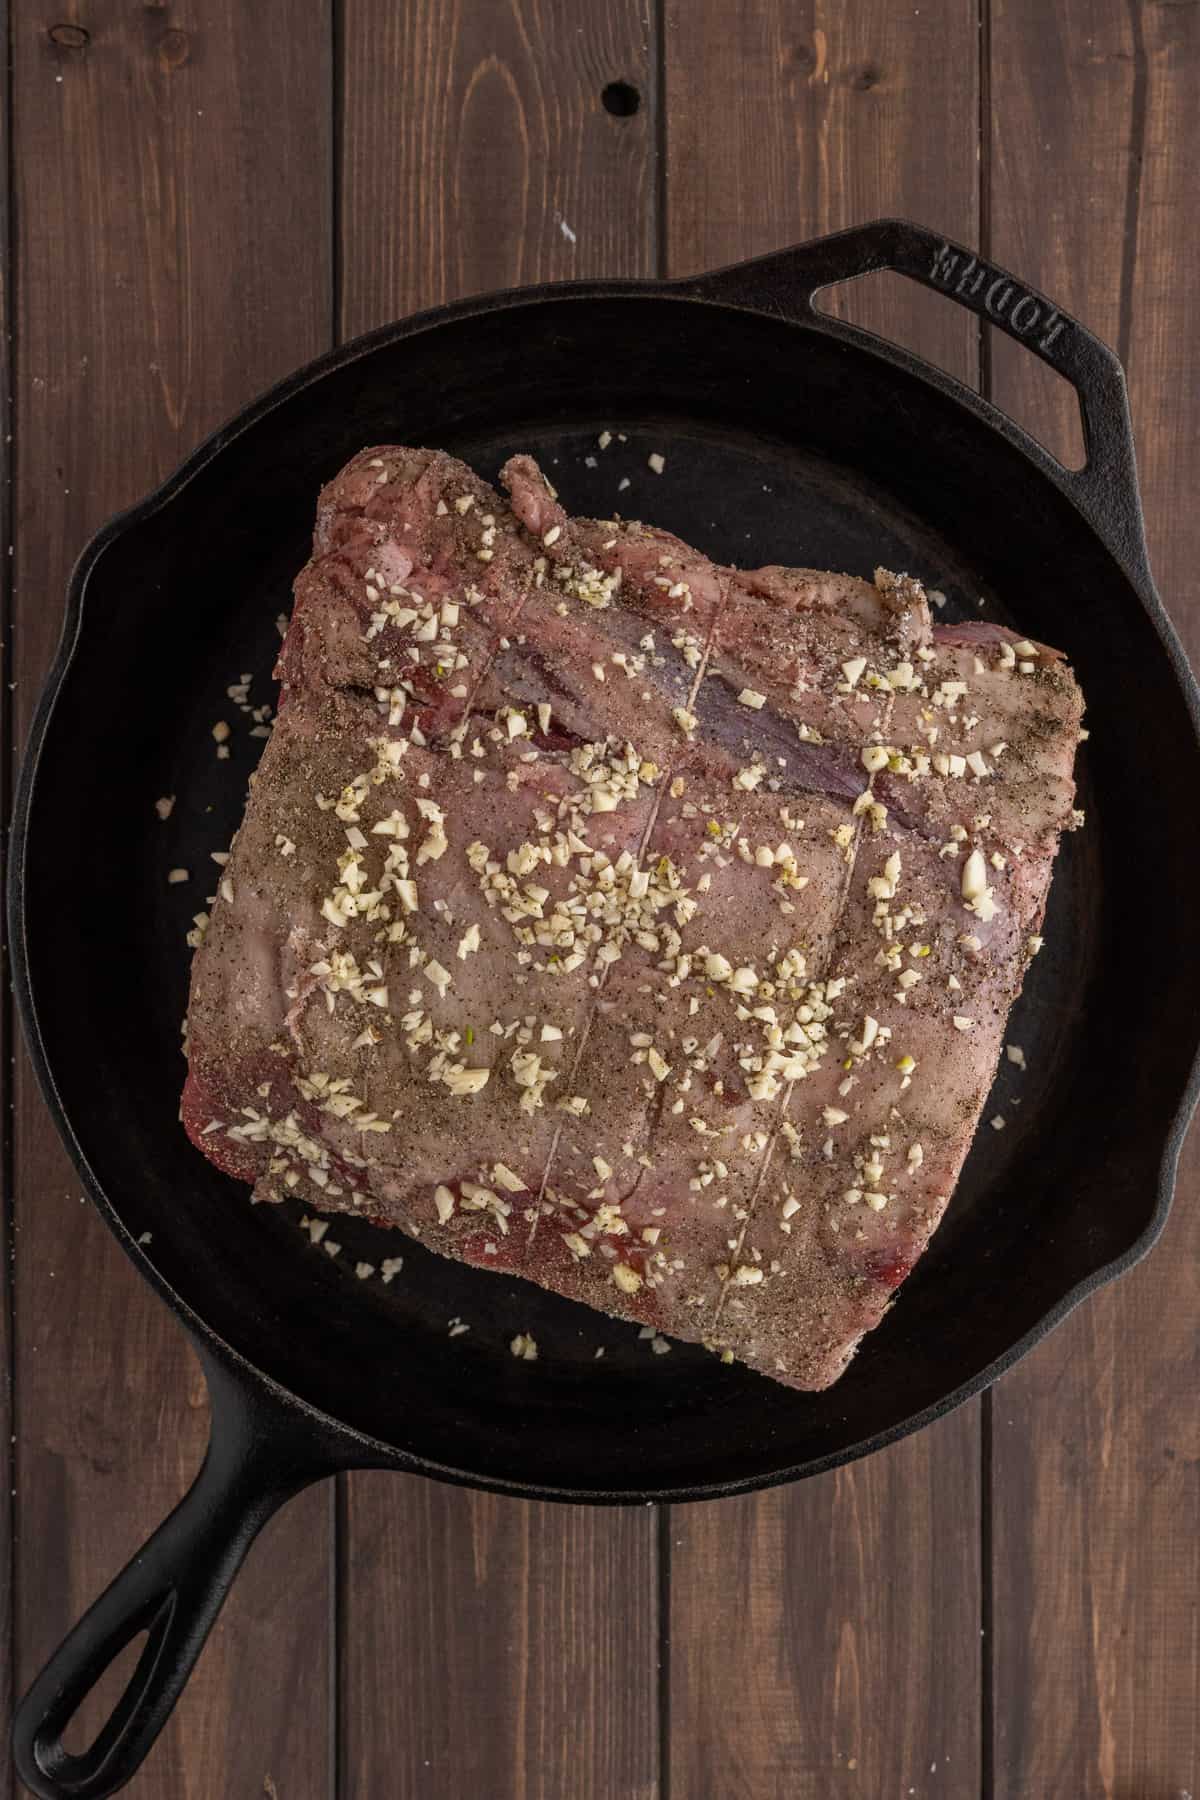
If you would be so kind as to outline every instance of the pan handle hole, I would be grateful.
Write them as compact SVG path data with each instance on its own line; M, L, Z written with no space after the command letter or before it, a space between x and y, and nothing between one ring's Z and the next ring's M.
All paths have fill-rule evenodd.
M607 84L602 91L601 100L605 110L614 117L625 118L635 115L640 108L641 97L637 88L626 81L618 80Z
M62 1733L62 1745L71 1755L82 1756L92 1747L102 1729L111 1718L132 1677L149 1635L149 1631L142 1631L135 1636L103 1670L69 1719Z
M818 291L814 301L819 311L855 324L903 347L976 389L980 384L981 351L986 364L988 396L1067 469L1078 470L1086 464L1079 399L1072 385L1029 351L989 325L982 344L979 318L948 297L891 271L878 271Z

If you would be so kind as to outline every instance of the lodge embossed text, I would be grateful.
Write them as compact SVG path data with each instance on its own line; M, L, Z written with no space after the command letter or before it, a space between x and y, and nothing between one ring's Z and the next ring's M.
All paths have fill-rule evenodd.
M930 276L936 285L974 303L989 317L1005 325L1015 336L1030 340L1047 355L1067 323L1055 307L1022 287L1008 275L991 267L974 256L943 242L933 253Z

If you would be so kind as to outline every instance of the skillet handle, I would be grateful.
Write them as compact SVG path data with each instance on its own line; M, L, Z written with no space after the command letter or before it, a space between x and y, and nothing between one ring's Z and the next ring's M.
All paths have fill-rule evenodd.
M176 1508L68 1635L16 1709L13 1735L15 1762L22 1781L42 1800L104 1800L135 1774L171 1714L249 1547L265 1522L294 1494L335 1467L308 1443L296 1441L296 1429L264 1396L240 1386L226 1370L204 1356L214 1419L208 1452L195 1482ZM88 1750L76 1755L63 1747L63 1734L85 1696L121 1651L143 1630L149 1637L126 1688Z
M955 242L906 220L882 220L719 271L683 285L700 295L779 314L848 341L866 344L901 365L916 368L937 385L975 401L976 397L949 376L870 333L815 308L815 297L822 289L879 270L895 271L955 300L1026 347L1075 388L1080 404L1086 459L1083 469L1067 470L1037 444L1041 457L1050 461L1055 481L1071 496L1101 536L1136 575L1149 572L1124 371L1116 353L1044 295ZM1035 442L1021 431L1025 446Z

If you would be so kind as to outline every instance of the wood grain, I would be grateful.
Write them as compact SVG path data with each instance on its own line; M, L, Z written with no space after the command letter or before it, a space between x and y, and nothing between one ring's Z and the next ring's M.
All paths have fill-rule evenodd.
M1192 1133L1166 1238L1144 1265L1090 1301L998 1386L994 1397L995 1791L998 1799L1084 1794L1106 1800L1157 1800L1196 1792L1200 1783L1200 1410L1200 1366L1195 1327L1200 1301L1200 1143ZM993 252L1121 348L1129 379L1151 551L1158 584L1193 659L1200 655L1200 606L1193 576L1200 554L1196 396L1200 389L1200 271L1189 221L1200 180L1200 127L1194 102L1200 75L1200 8L1103 0L1049 14L1033 0L995 0L993 15ZM1027 359L1013 346L996 346L994 392L1000 404L1047 432L1064 400L1031 392Z
M17 263L16 665L18 730L24 731L59 630L61 597L72 558L103 517L155 484L201 436L263 386L327 344L330 326L328 161L330 23L324 8L214 0L199 11L169 3L81 8L77 24L39 6L21 8L14 24ZM137 1279L90 1208L63 1156L26 1063L17 1067L16 1184L20 1534L16 1663L24 1685L62 1634L175 1501L199 1461L207 1431L203 1383L175 1323ZM213 1793L321 1795L328 1760L329 1497L318 1492L299 1500L257 1547L179 1711L130 1793L209 1800Z
M626 1800L653 1800L658 1793L655 1670L657 1651L656 1569L649 1549L652 1515L646 1510L611 1513L522 1502L369 1473L348 1480L344 1522L349 1588L343 1609L346 1793L410 1800L487 1794L489 1800Z
M487 289L594 274L652 273L653 234L651 14L638 0L591 7L583 0L416 0L400 8L382 0L344 0L341 177L341 332L346 337L417 309ZM641 104L633 116L613 117L600 102L605 85L622 79L636 88Z
M827 1800L829 1796L946 1793L964 1797L978 1792L978 1468L971 1415L960 1412L893 1450L793 1489L674 1511L671 1529L671 1794L701 1800Z
M684 274L774 250L805 238L887 216L908 216L952 236L974 236L978 210L978 27L974 0L932 0L926 5L897 7L878 0L847 7L830 0L745 7L734 20L715 0L699 5L667 0L666 236L671 273ZM897 277L880 275L838 292L831 309L899 341L964 378L974 378L977 328L964 310ZM729 89L736 78L739 102L730 108Z
M535 1507L392 1477L362 1475L346 1481L341 1699L343 1783L347 1794L535 1800L647 1800L657 1792L655 1528L651 1513ZM341 329L347 336L423 306L484 288L599 273L636 274L654 271L653 86L646 15L635 0L595 8L582 0L506 0L494 6L419 0L400 9L383 0L346 0L342 28L344 78L341 101ZM617 118L603 109L600 91L616 79L636 86L638 112Z
M972 1404L932 1430L837 1474L748 1500L677 1512L671 1522L669 1792L693 1800L825 1800L829 1795L925 1793L938 1781L956 1795L976 1791L980 1754L979 1407ZM887 213L908 214L970 241L976 234L977 28L973 5L948 3L897 8L878 0L848 8L816 4L741 9L668 0L666 242L671 273L727 262ZM901 280L840 299L856 320L907 343L969 382L977 375L973 323ZM737 68L738 106L728 106L731 67Z

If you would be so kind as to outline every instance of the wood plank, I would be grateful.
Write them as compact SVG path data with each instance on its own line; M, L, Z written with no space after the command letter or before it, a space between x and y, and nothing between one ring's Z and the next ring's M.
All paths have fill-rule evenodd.
M896 1794L976 1790L980 1755L980 1435L977 1403L869 1461L793 1488L714 1507L681 1509L671 1522L669 1790L694 1800L821 1800L838 1793ZM813 0L799 7L730 9L718 0L669 0L667 15L667 248L671 274L727 262L888 213L909 214L970 242L977 235L977 19L965 0L898 8L876 0L847 9ZM902 341L970 382L976 377L974 325L909 284L895 279L839 298L839 310ZM730 67L737 69L738 104L729 107Z
M969 0L934 0L926 6L898 8L877 0L847 8L826 0L807 0L801 5L748 7L734 22L715 0L684 6L682 0L667 0L667 245L670 273L680 275L765 253L816 235L888 216L909 217L952 235L972 240L977 226L977 20ZM831 296L831 310L898 340L966 380L974 380L977 326L964 310L899 278L881 274ZM729 70L737 66L738 107L729 109Z
M327 345L330 327L329 125L331 102L328 9L212 0L201 13L155 0L146 6L88 9L89 25L59 24L59 11L26 7L13 26L18 243L16 658L18 728L24 732L60 626L59 600L74 555L101 520L158 481L199 438L263 386ZM23 1059L16 1080L19 1578L16 1664L24 1686L59 1638L175 1501L200 1460L207 1430L203 1381L176 1325L137 1279L92 1210L84 1205ZM129 1793L142 1795L323 1794L330 1757L327 1626L332 1558L328 1492L300 1500L258 1545L173 1722Z
M692 1800L825 1800L834 1795L974 1794L978 1787L978 1464L973 1413L963 1410L894 1449L789 1490L675 1510L671 1521L670 1790Z
M536 1507L393 1477L359 1475L346 1480L341 1698L344 1792L437 1800L484 1793L490 1799L648 1800L657 1792L655 1528L651 1513ZM577 0L528 0L519 6L446 8L427 0L399 8L383 0L345 0L342 34L342 331L348 336L417 308L485 288L596 273L635 274L653 271L653 87L646 18L637 0L602 8ZM637 112L615 117L599 101L604 86L623 79L640 94Z
M654 1800L658 1792L656 1711L657 1605L652 1513L646 1509L612 1512L520 1502L382 1473L346 1478L342 1719L345 1741L344 1784L346 1793L426 1800L485 1794L489 1800L604 1800Z
M1109 1797L1192 1794L1200 1783L1200 1651L1195 1620L1200 1577L1200 1482L1196 1398L1200 1384L1195 1329L1200 1300L1200 1141L1194 1131L1182 1162L1175 1210L1164 1240L1146 1264L1092 1300L1000 1384L994 1396L995 1793L999 1800L1064 1793ZM1200 128L1194 102L1200 74L1200 14L1195 7L1106 0L1049 15L1035 0L993 0L993 256L1043 288L1121 350L1130 382L1152 559L1161 591L1195 663L1200 654L1200 599L1194 587L1200 532L1194 497L1200 477L1196 395L1200 392L1200 297L1195 243L1187 227L1200 178ZM1069 398L1035 393L1018 347L997 344L994 393L1000 404L1050 437Z
M629 275L653 272L653 104L649 12L635 0L594 8L582 0L529 0L502 6L463 4L450 8L423 0L398 8L381 0L344 0L341 177L342 336L350 336L420 308L489 289L595 274ZM605 87L622 81L636 90L637 112L615 117L601 102Z

